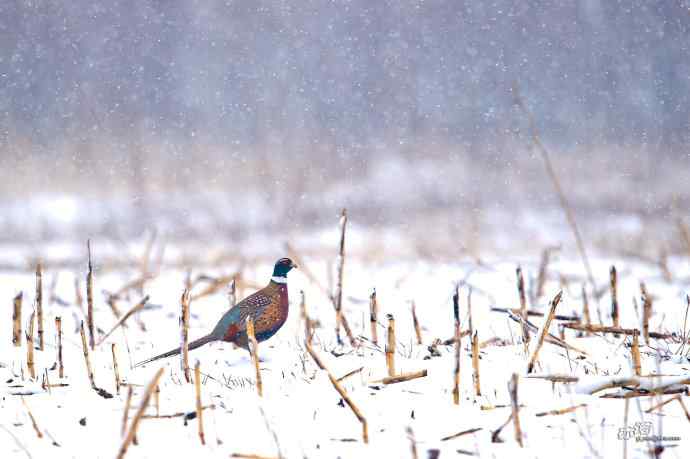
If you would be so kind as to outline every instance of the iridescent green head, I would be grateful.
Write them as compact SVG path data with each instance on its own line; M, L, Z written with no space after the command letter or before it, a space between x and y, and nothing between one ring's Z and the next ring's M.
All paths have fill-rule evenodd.
M297 268L297 265L293 261L288 258L281 258L276 262L272 276L275 278L286 278L288 272L294 268Z

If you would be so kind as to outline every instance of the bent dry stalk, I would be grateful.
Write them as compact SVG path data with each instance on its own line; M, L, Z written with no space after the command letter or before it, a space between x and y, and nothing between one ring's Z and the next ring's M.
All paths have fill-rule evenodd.
M562 295L562 291L559 291L556 295L551 302L549 313L543 326L538 337L538 340L529 361L528 366L527 373L531 373L537 360L539 352L543 344L545 337L548 333L549 328L555 314L556 307L557 307L561 300Z
M25 400L24 396L20 396L22 403L24 406L26 410L32 424L32 426L36 434L39 439L43 438L43 434L38 426L37 422Z
M138 409L137 410L125 437L125 438L118 452L117 459L122 459L125 455L130 445L134 441L139 424L144 413L149 404L151 396L163 373L163 368L160 368L147 386Z
M305 340L310 343L312 339L311 320L307 312L306 305L306 301L305 292L302 290L300 290L300 310L301 318L304 326Z
M517 374L514 372L508 386L510 394L511 400L511 416L513 421L515 438L518 443L520 447L523 447L522 432L519 416L518 389L518 383L519 379Z
M352 400L339 382L325 366L321 359L313 349L310 343L305 343L305 346L308 352L318 367L322 370L326 372L331 383L341 397L350 408L362 425L362 437L365 444L369 443L368 428L368 424L366 419L362 413Z
M527 118L533 143L541 155L543 161L548 175L553 185L558 198L572 232L592 289L596 291L596 285L584 242L575 219L574 213L561 186L557 173L551 161L549 153L541 141L534 117L525 104L520 93L519 88L516 84L513 89L516 104Z
M127 387L127 395L123 412L123 417L121 425L121 436L124 436L126 433L127 423L130 409L131 405L131 401L133 393L133 388L130 384Z
M256 383L257 393L261 398L263 395L263 390L258 353L258 343L255 334L254 324L250 315L246 319L246 331L248 338L248 343L249 351L255 367Z
M97 386L95 385L94 374L91 363L90 359L89 350L87 343L86 334L85 335L83 320L80 325L80 332L82 343L83 353L88 376L91 387L95 390L97 390Z
M425 377L428 375L428 371L426 369L410 373L402 373L395 376L390 377L386 377L378 381L376 381L372 384L380 383L386 385L394 384L408 381L419 378ZM344 377L337 380L340 382ZM361 371L362 369L358 370Z
M422 345L422 338L420 325L416 312L416 305L414 301L412 301L411 307L411 311L413 323L413 326L415 331L416 341L418 345Z
M118 364L116 356L116 344L112 342L111 348L114 376L115 380L116 392L118 395L120 392L120 385L121 387L120 378Z
M122 316L119 319L115 325L99 340L98 345L102 344L118 327L123 326L124 322L130 317L144 308L149 299L147 294L141 301L134 306Z

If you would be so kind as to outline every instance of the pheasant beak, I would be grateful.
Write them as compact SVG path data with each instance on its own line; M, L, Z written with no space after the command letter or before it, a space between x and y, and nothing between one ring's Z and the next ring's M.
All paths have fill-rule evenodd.
M291 268L296 269L300 268L299 267L296 263L292 262L291 263Z

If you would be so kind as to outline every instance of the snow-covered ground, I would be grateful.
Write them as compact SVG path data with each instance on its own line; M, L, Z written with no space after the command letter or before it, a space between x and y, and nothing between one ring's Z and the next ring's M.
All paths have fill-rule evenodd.
M585 354L544 343L534 375L564 374L579 378L578 382L565 383L529 378L520 327L504 313L491 311L490 307L519 308L515 277L515 266L522 264L530 291L538 270L538 259L489 257L448 263L397 261L395 257L347 258L344 277L344 312L360 344L357 348L335 343L335 312L323 289L334 283L328 272L334 265L314 256L305 258L305 267L319 279L318 286L301 270L290 273L291 310L287 323L275 337L259 346L264 397L256 395L254 369L247 352L224 343L213 343L190 353L191 361L199 360L204 378L201 403L216 406L203 412L206 446L200 445L195 418L143 418L138 430L138 445L131 445L126 457L228 457L233 454L296 458L413 457L411 430L419 457L432 457L428 451L439 450L442 458L470 454L482 457L616 457L645 458L656 444L665 446L663 458L684 458L690 455L689 421L676 401L648 414L644 411L673 394L630 398L625 424L626 400L602 395L630 393L630 388L613 388L591 393L601 383L633 374L629 337L609 334L580 337L572 330L565 331L565 341ZM121 433L127 387L116 394L110 343L115 343L121 379L134 387L130 419L139 404L145 387L159 368L165 368L160 384L160 416L195 410L194 384L185 384L177 357L134 368L132 364L179 345L179 303L187 272L169 267L117 305L123 313L148 293L151 306L139 314L144 332L135 316L91 353L96 385L115 396L105 399L90 388L77 326L85 318L75 303L74 272L47 268L44 274L46 349L35 351L37 381L28 377L25 339L19 348L12 346L11 302L16 293L24 291L23 329L33 308L34 273L0 273L0 297L6 305L0 329L0 455L4 458L115 457L123 439ZM605 325L611 325L608 268L614 262L618 268L621 327L640 328L641 309L639 283L642 279L654 299L650 330L682 335L688 272L687 260L671 259L672 282L665 281L656 267L636 260L596 258L592 262L598 289L605 289L598 303L590 290L591 321L598 323L598 307ZM428 347L437 339L446 340L454 335L452 296L456 282L460 281L461 328L468 328L466 292L472 287L472 321L482 347L480 353L481 396L475 396L469 337L462 340L460 404L453 405L454 346L439 344L433 354ZM577 257L560 255L550 264L543 297L535 299L529 309L546 312L549 300L563 287L564 295L556 314L582 316L581 287L586 278ZM680 342L641 339L642 375L661 374L664 378L646 378L644 385L657 387L690 378L687 346L679 353ZM308 315L316 322L314 348L336 379L362 367L359 372L343 380L342 385L367 420L370 442L364 445L360 423L306 351L299 306L300 290L305 292ZM106 332L117 322L101 291L115 291L138 275L133 269L98 270L95 281L95 324ZM225 290L191 303L191 339L208 333L228 306ZM396 317L396 371L404 373L427 369L427 377L390 385L374 383L387 375L385 357L386 313ZM511 412L508 382L514 372L519 375L518 398L524 448L516 443L512 421L499 434L500 442L492 442L492 433L508 420ZM656 442L618 439L624 426L648 427L652 422L650 434L681 439ZM261 286L269 280L272 265L268 260L242 268L245 281ZM63 319L65 379L57 378L54 317ZM378 347L370 341L368 295L375 286L379 305ZM214 268L192 267L192 276L232 274L240 265L229 261ZM424 344L416 345L410 302L415 302ZM540 416L536 414L586 404L567 414ZM46 369L51 384L66 383L66 387L41 388L41 378ZM58 274L55 295L64 302L49 302L51 281ZM44 437L39 440L27 413L27 405ZM481 429L448 441L443 438L469 429ZM540 328L545 318L531 315L530 321ZM558 321L553 321L551 332L558 336ZM156 415L153 401L145 413Z

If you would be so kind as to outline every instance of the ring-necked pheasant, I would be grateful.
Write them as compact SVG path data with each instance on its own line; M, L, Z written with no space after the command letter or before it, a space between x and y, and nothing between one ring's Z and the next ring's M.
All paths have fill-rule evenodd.
M288 298L287 275L290 270L297 267L289 258L281 258L276 262L271 279L268 285L238 303L224 314L211 333L188 344L189 351L214 341L223 341L233 343L243 348L248 349L248 337L246 331L246 318L251 315L255 328L255 335L258 342L264 341L270 338L280 329L287 319L289 306ZM159 359L177 355L181 353L182 349L178 348L151 358L134 365L139 366Z

